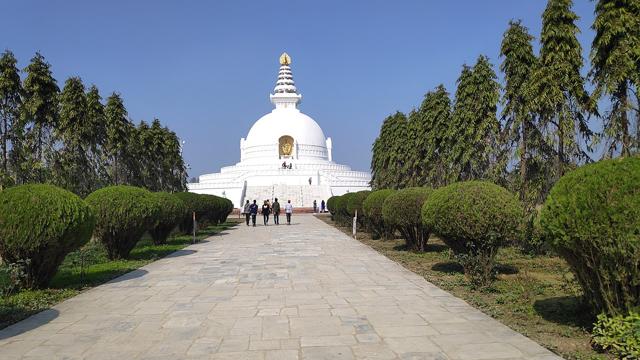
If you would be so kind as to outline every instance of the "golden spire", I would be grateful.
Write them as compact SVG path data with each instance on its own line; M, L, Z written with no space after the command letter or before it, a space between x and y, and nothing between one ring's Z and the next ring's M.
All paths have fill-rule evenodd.
M291 63L291 57L285 52L283 52L279 59L281 65L290 65Z

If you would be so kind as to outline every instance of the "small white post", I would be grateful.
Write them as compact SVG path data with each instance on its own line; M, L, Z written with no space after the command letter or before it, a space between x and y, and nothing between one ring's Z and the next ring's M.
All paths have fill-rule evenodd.
M357 209L353 218L352 231L354 239L357 239L357 218L358 214L357 213Z

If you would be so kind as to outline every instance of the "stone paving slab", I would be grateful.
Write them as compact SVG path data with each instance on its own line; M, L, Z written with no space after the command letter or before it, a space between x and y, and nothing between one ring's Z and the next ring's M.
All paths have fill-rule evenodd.
M0 359L247 359L448 359L455 360L488 359L551 360L559 357L357 241L310 215L294 216L294 225L247 227L243 224L72 298L50 309L0 331Z

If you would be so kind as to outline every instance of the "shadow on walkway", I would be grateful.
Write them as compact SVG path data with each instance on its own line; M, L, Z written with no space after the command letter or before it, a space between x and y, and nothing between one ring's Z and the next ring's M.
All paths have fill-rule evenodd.
M19 335L37 328L48 323L59 316L59 311L54 309L49 309L33 315L22 321L12 325L0 331L0 340L7 339Z
M195 253L197 252L196 250L188 249L180 249L182 250L178 250L166 256L165 258L173 258L177 257L190 255Z
M148 271L143 269L136 269L116 278L109 281L107 282L111 284L122 282L142 277L148 273Z

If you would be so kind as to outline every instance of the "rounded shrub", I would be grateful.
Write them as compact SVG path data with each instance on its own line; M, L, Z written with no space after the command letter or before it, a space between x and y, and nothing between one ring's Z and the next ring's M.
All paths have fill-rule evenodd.
M94 229L95 219L93 212L78 196L66 190L51 185L31 184L9 188L0 192L0 256L5 263L14 263L23 265L26 276L24 286L41 288L47 286L67 254L79 248L89 240Z
M583 289L585 298L592 308L595 314L602 312L613 314L625 313L640 305L640 157L609 160L583 166L567 174L556 183L546 200L540 215L540 223L544 239L568 262Z
M225 221L227 217L233 209L233 203L227 199L215 195L205 194L200 194L201 199L204 204L204 213L203 217L206 223L216 225Z
M364 213L362 205L364 201L368 196L372 192L368 190L364 190L355 193L348 199L347 206L347 212L351 218L355 217L357 212L357 221L360 228L366 228L368 223L367 219Z
M221 198L222 200L222 210L219 214L217 219L219 224L221 224L226 222L228 217L232 212L234 208L234 203L230 200L225 198Z
M180 231L186 234L192 234L193 230L193 214L195 211L195 215L198 222L205 220L208 212L206 197L199 194L188 192L181 192L173 194L183 201L187 209L187 214L179 225Z
M336 201L339 196L331 196L327 201L326 205L328 210L332 216L333 217L336 213L335 208L336 210Z
M171 232L183 221L188 212L186 205L182 200L173 194L165 192L152 193L152 198L156 201L156 205L159 209L157 217L154 224L149 231L153 241L157 245L166 243L166 241Z
M389 239L392 237L394 230L392 226L385 224L382 212L383 205L386 198L396 191L392 189L382 189L371 192L363 202L362 206L363 211L369 222L372 232L372 237L375 239L382 238Z
M332 215L333 220L339 225L344 225L348 222L347 205L347 197L345 195L333 196L330 211Z
M104 244L110 259L117 259L126 258L145 232L153 226L158 217L160 210L152 193L147 190L133 186L118 185L103 188L95 191L87 196L85 200L93 210L96 216L95 237Z
M365 215L363 209L363 205L364 200L368 197L368 195L372 192L368 190L364 190L354 193L354 195L348 198L346 206L347 212L351 218L355 216L357 211L359 218L360 216L364 217Z
M478 181L466 181L452 184L438 189L433 192L422 208L422 219L425 225L441 238L453 251L464 268L466 273L476 285L486 285L492 280L494 259L500 246L506 243L516 241L520 238L522 229L523 208L518 199L511 193L505 189L490 182Z
M413 187L399 190L390 194L384 201L382 211L384 223L398 230L406 241L407 248L411 250L424 251L430 234L429 226L424 226L422 221L421 212L423 204L433 191L432 189L423 187Z
M214 195L206 194L200 194L198 195L203 202L204 206L204 212L203 217L199 219L203 226L207 226L209 224L217 224L218 213L222 206L220 202L220 198Z
M348 204L352 197L356 196L356 193L344 193L339 199L337 203L337 214L338 222L344 225L351 225L351 217L348 210Z

